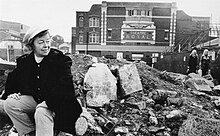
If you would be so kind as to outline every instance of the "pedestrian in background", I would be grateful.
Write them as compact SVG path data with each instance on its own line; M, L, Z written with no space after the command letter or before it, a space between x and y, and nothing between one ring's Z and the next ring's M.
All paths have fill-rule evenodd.
M54 129L70 133L75 134L75 123L80 116L82 109L80 105L75 96L72 78L71 68L72 62L71 58L65 55L60 51L56 49L51 49L51 36L47 28L31 28L25 35L23 40L26 44L27 47L31 49L31 53L23 55L17 59L17 66L8 76L5 87L5 92L2 97L6 99L4 102L4 109L5 111L12 121L14 125L20 136L28 136L32 135L41 136L54 136Z
M211 61L209 56L208 55L208 51L206 48L203 52L203 53L200 60L200 67L202 71L202 76L204 76L210 74L210 63Z
M188 62L187 73L187 74L192 73L197 73L198 67L198 55L196 50L194 48L190 54Z

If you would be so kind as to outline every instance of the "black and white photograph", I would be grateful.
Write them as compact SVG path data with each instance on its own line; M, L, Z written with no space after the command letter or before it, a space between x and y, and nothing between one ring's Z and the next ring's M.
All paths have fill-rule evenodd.
M81 0L77 1L71 0L0 0L0 136L220 136L220 0Z

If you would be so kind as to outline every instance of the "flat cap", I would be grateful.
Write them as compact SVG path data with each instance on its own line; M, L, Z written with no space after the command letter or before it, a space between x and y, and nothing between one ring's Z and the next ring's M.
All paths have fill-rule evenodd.
M50 30L48 28L44 27L33 27L29 29L26 33L23 39L23 42L27 44L28 43L29 43L32 38L33 38L38 34L43 31Z

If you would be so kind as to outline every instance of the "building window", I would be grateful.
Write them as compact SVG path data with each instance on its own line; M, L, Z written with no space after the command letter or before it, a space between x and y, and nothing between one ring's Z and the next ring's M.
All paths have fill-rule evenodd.
M169 30L165 30L164 39L164 40L168 41L169 39Z
M142 16L145 16L146 15L146 11L144 10L142 10L141 13Z
M99 27L99 18L97 17L93 17L89 18L89 27Z
M128 16L133 16L134 14L134 10L128 10Z
M83 17L79 17L79 27L83 27L84 18Z
M152 53L152 57L159 57L159 53Z
M137 10L137 15L140 16L141 14L141 10Z
M108 29L107 32L107 38L110 39L112 38L112 29Z
M83 34L79 34L79 43L81 43L82 45L83 41Z
M186 56L184 56L183 59L184 63L186 60Z
M12 45L8 45L8 50L14 50L14 46Z
M90 33L89 36L89 43L99 43L99 35L96 33Z
M151 11L149 9L146 13L148 13L145 15L150 16L151 16Z
M156 63L157 62L157 58L152 58L152 63Z

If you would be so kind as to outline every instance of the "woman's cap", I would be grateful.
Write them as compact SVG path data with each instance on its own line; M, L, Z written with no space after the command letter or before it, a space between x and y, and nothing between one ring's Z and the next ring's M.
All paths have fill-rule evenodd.
M38 34L43 31L45 31L49 29L45 27L33 27L29 29L26 33L23 39L23 42L27 44L28 43L30 42L32 38L33 38Z

